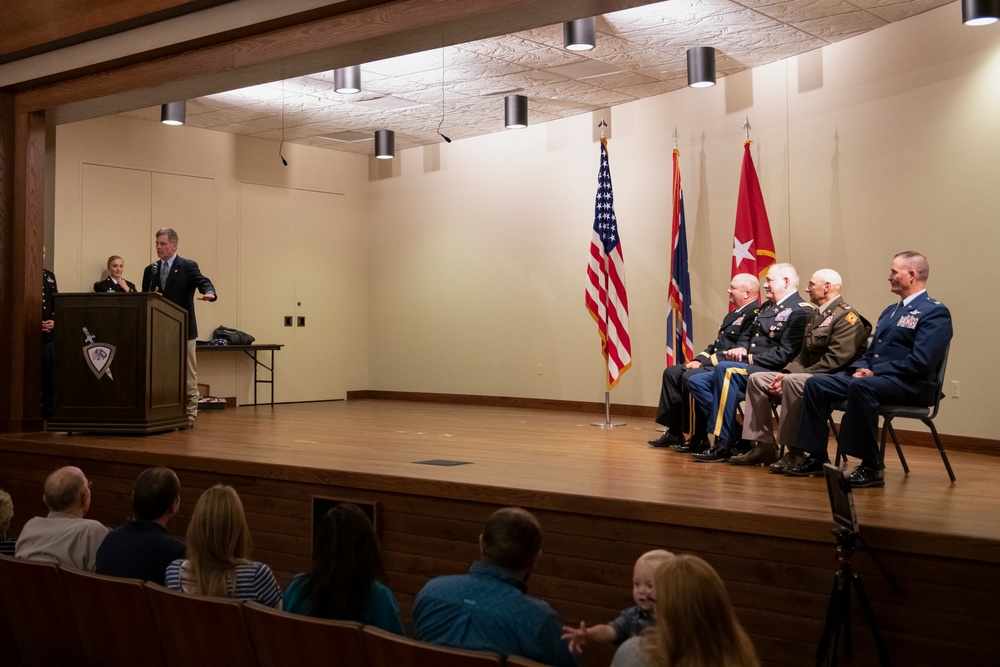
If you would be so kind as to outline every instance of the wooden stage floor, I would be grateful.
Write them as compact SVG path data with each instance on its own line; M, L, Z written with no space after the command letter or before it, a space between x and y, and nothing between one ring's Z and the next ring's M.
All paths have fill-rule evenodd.
M770 517L776 521L829 523L830 507L822 478L792 478L770 474L764 469L697 463L686 456L648 446L646 440L658 435L653 421L636 417L611 418L626 424L609 428L593 427L604 415L557 411L374 400L268 405L202 412L195 429L134 437L41 433L2 438L35 445L98 448L112 452L191 457L210 460L394 477L417 481L436 481L656 505L680 511L683 522L725 529L749 515ZM936 449L903 445L912 472L905 476L894 450L887 453L886 488L854 490L856 509L861 526L906 530L954 538L992 542L1000 540L1000 457L948 452L959 481L951 485ZM417 463L430 460L459 461L467 465L440 466Z
M139 437L45 433L0 435L0 459L13 462L11 469L0 463L0 487L16 488L17 527L35 511L44 470L71 461L107 477L95 486L96 518L111 523L124 509L100 504L102 484L115 488L117 506L127 503L129 478L144 465L168 465L178 470L189 494L219 480L237 484L245 501L256 543L284 580L307 563L309 518L281 522L267 514L304 515L297 497L335 487L350 497L374 497L384 504L383 536L391 577L405 613L413 595L430 575L461 571L474 556L475 532L493 505L519 504L538 512L552 538L531 590L550 600L567 619L607 620L595 615L628 605L632 561L647 545L701 553L720 569L744 615L762 615L760 623L744 620L767 664L803 664L803 645L813 646L825 609L834 544L829 503L823 478L796 479L771 474L764 469L697 463L686 456L648 446L645 441L657 435L652 419L622 417L627 424L606 429L591 425L604 415L560 411L380 400L345 401L236 408L202 413L194 429ZM944 610L957 628L984 622L972 608L996 608L1000 549L1000 457L949 451L958 482L951 484L936 449L903 445L912 473L904 475L894 450L887 453L886 487L853 491L862 535L875 551L891 552L889 564L919 583L898 624L888 623L888 635L929 635L908 617L926 614L908 605L941 606L937 567L962 569L954 576L990 580L985 587L968 580ZM949 654L952 638L938 636L933 647L911 649ZM789 589L770 606L758 600L774 587ZM420 525L426 539L404 536L408 525ZM427 465L425 461L452 461L464 465ZM601 580L594 584L567 582L590 577ZM812 617L803 629L794 625L805 615ZM892 614L894 608L875 604L879 613ZM174 530L181 533L187 517L181 516ZM183 497L188 512L197 496ZM989 649L972 647L971 659ZM875 572L868 560L859 569ZM580 551L594 554L585 563ZM940 618L926 621L939 628Z

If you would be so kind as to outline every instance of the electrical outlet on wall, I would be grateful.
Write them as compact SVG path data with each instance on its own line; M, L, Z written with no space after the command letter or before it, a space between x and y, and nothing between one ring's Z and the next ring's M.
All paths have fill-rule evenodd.
M960 398L960 388L959 381L951 381L951 396L954 398Z

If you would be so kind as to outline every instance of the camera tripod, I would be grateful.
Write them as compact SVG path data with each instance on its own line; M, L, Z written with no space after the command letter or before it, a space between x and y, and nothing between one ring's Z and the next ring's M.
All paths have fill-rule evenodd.
M838 644L843 637L844 659L850 663L852 659L851 614L851 590L853 586L868 626L872 634L878 653L880 665L888 667L891 663L887 649L878 628L873 611L859 576L853 572L850 560L853 554L855 542L859 537L858 533L844 528L837 528L833 532L837 539L837 559L841 565L835 577L825 621L823 633L818 646L816 656L816 666L837 664Z

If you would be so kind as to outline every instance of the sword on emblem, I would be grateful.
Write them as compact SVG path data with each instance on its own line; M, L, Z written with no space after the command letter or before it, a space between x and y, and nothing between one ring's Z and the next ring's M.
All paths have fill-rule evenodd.
M110 366L115 354L116 346L105 343L96 342L96 337L90 333L87 327L83 327L83 331L87 345L82 348L83 353L89 367L98 379L106 375L113 381L113 376L111 373Z

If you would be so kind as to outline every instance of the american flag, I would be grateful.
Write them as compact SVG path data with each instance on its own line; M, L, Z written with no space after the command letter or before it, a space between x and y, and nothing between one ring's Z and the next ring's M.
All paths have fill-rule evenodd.
M597 323L602 343L602 351L607 364L607 389L615 388L623 373L631 366L631 348L628 327L628 302L625 287L624 264L614 207L613 194L606 139L601 138L601 155L590 258L587 270L586 307Z
M744 153L739 190L734 236L731 277L744 272L755 275L762 280L770 266L776 262L775 248L759 182L751 155L750 146L751 140L744 142Z
M675 148L673 152L673 202L671 246L672 250L671 275L668 297L668 312L666 324L666 366L693 361L693 322L691 306L691 292L687 250L685 217L679 165L679 151Z

